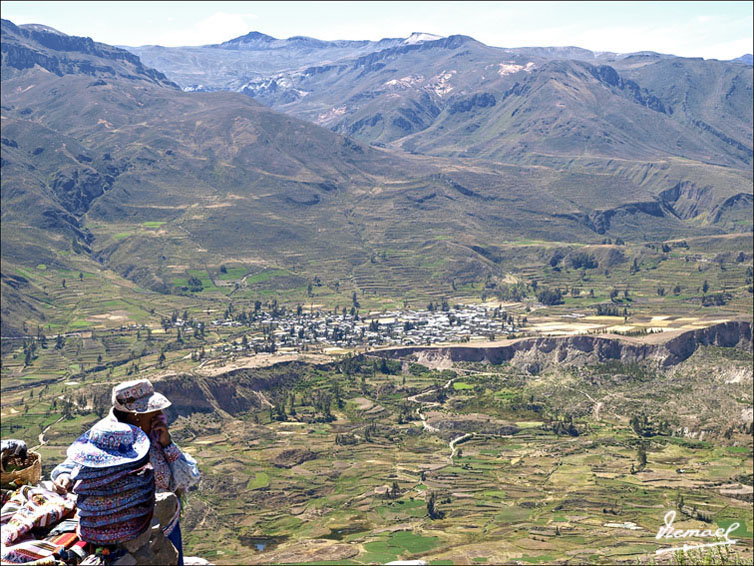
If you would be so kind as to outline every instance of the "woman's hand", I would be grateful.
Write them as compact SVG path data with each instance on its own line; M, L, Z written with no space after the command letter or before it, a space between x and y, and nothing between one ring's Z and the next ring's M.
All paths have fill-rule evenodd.
M160 444L164 447L168 446L172 442L166 419L164 414L157 414L152 420L151 433L152 437L157 439Z
M67 493L71 487L72 481L69 474L61 474L52 482L56 492L63 495Z

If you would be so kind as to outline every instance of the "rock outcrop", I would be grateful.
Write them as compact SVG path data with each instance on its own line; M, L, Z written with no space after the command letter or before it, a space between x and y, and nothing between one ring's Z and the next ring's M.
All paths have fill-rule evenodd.
M247 368L234 370L214 376L182 375L167 376L159 381L159 390L171 400L172 406L166 411L170 421L179 415L195 413L211 413L217 411L224 412L234 416L240 413L269 406L265 392L273 391L282 386L289 386L298 380L300 376L296 363L284 363L276 364L276 371L272 374Z
M9 70L21 71L37 66L59 76L70 74L83 74L98 77L114 78L118 77L149 82L177 89L177 85L168 80L163 73L143 65L138 57L126 50L95 42L91 38L70 36L43 26L18 26L7 20L2 20L2 70L4 79Z
M752 350L752 334L751 323L747 321L730 321L705 328L681 333L661 342L623 339L617 336L582 335L576 336L523 338L506 345L494 346L448 346L391 348L374 353L378 355L395 359L411 357L422 363L436 364L443 360L454 362L470 361L497 364L508 362L518 365L527 366L533 363L548 364L552 363L582 365L613 360L629 363L648 362L663 368L673 366L687 359L701 346L709 345Z

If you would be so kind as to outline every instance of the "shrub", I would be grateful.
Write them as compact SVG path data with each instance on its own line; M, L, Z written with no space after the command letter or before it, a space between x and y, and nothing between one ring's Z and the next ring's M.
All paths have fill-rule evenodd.
M537 296L538 301L544 305L555 305L564 303L560 289L551 290L549 289L544 289L538 293Z

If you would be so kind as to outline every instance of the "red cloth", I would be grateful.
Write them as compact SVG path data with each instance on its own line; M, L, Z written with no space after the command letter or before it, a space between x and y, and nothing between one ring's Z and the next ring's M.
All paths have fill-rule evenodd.
M57 546L62 546L66 548L70 547L79 540L79 538L76 532L69 532L47 538L48 541Z

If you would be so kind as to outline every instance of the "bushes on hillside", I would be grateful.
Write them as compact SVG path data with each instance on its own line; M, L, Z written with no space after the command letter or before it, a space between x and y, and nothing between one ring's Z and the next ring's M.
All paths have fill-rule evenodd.
M542 289L537 295L537 299L541 304L550 306L553 305L563 304L562 293L560 289L550 290L552 289Z
M585 252L579 252L571 255L569 259L571 266L575 269L593 269L598 267L599 265L594 256Z

